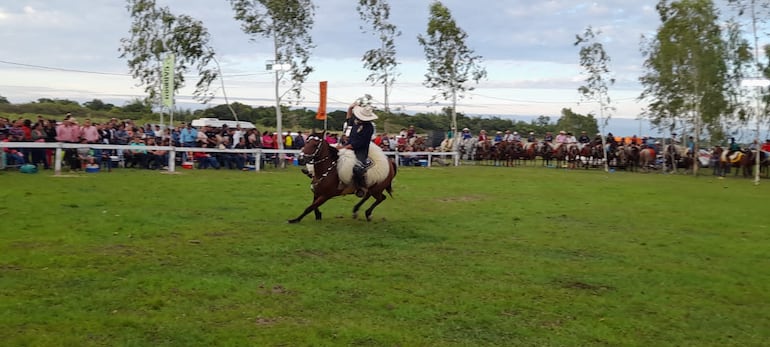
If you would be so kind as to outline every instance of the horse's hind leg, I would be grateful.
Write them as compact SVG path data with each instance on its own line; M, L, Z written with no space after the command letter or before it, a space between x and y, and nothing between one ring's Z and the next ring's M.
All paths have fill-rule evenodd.
M360 208L372 195L367 191L366 195L363 197L361 199L354 207L353 210L352 218L356 220L358 216L358 212Z
M366 219L367 221L371 221L371 215L374 209L382 202L388 198L381 192L378 193L373 195L376 200L365 212Z

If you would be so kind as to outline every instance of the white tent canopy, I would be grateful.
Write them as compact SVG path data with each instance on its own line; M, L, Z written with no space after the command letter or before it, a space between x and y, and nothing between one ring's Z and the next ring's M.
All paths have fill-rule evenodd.
M256 127L250 122L244 121L224 120L220 120L217 118L200 118L194 120L191 122L192 126L197 127L209 126L212 127L219 128L225 125L229 128L235 128L239 125L241 129L252 129Z

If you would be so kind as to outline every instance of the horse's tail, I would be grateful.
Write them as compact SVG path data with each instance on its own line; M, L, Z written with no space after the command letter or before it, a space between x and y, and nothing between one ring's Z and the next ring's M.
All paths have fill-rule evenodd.
M392 182L393 178L395 178L396 175L398 170L397 166L394 161L390 160L390 166L392 167L393 171L393 176L390 181L390 182L386 188L385 189L391 198L393 198L392 192L393 192L392 186Z

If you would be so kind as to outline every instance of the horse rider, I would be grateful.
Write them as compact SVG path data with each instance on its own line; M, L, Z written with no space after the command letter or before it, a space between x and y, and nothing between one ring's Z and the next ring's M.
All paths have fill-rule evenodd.
M551 132L549 130L544 136L543 142L549 143L553 142L554 138Z
M364 175L371 163L368 159L369 146L371 142L374 131L374 127L372 121L378 118L371 106L363 106L356 102L349 107L346 116L346 122L350 129L350 134L348 142L345 148L354 150L357 161L353 168L353 177L356 188L356 196L363 197L367 188Z
M578 137L578 142L581 149L583 147L591 142L591 140L587 135L586 131L581 131L581 134L579 138Z
M514 131L513 134L513 141L517 142L521 142L521 135L516 131Z
M606 146L605 151L608 153L610 153L611 149L617 146L617 144L615 140L615 138L611 132L606 136L605 142L606 140Z
M514 140L514 136L511 132L510 130L506 130L505 133L505 134L503 137L503 141L509 142L513 142Z
M534 132L530 131L527 138L527 142L533 143L538 141L537 140Z
M503 141L503 134L501 131L497 131L495 136L493 140L494 145L495 144L499 143Z
M463 140L467 140L472 138L472 134L470 133L470 129L466 127L462 129L462 134L461 139Z
M482 129L479 134L478 139L479 146L483 143L487 142L489 140L486 130L484 130Z
M734 137L731 137L730 140L727 156L728 158L733 154L736 152L741 150L740 145L736 143Z

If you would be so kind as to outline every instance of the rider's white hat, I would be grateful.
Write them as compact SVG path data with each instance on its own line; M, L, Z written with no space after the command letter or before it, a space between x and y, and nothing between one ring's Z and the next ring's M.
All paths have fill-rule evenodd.
M371 121L379 118L378 117L375 113L374 113L372 108L370 107L354 106L353 111L353 112L356 117L357 118L362 121Z

